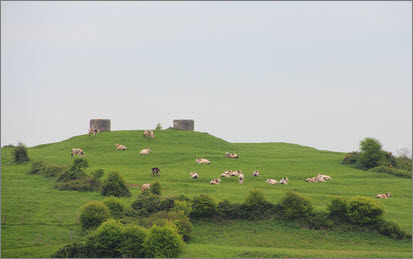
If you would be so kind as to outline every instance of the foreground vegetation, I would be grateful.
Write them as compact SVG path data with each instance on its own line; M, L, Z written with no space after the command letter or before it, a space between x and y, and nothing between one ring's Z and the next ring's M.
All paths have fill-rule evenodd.
M311 198L316 209L326 211L329 203L338 196L349 197L357 195L373 198L378 193L391 192L393 196L386 200L379 200L386 212L384 218L393 220L411 234L411 180L391 175L359 170L340 164L345 154L317 150L312 148L283 143L233 144L213 137L205 133L173 131L155 131L155 139L142 139L140 131L103 132L94 137L80 136L61 142L29 148L30 161L45 160L58 165L69 166L73 163L69 153L71 148L80 147L85 151L89 166L85 172L89 174L103 168L105 172L118 171L125 178L132 196L120 199L129 207L140 192L138 185L153 182L150 173L151 167L158 166L161 170L160 181L164 197L184 194L189 197L203 193L207 193L219 202L225 198L234 203L242 203L249 191L257 187L272 203L280 200L286 190L295 190ZM273 219L255 222L238 219L219 221L196 221L191 239L185 247L182 256L187 257L358 257L411 257L411 240L397 240L375 233L350 230L312 230ZM2 150L2 217L6 219L2 226L2 257L49 257L51 253L71 242L70 237L72 232L72 242L79 241L87 235L77 223L79 208L85 203L92 200L98 201L106 198L99 192L58 191L52 178L27 174L32 162L19 164L9 163L10 157L6 150ZM223 179L221 184L216 186L209 185L210 180L218 177L224 170L243 170L246 177L243 185L239 185L237 179ZM305 179L318 173L326 173L334 178L326 183L306 183ZM289 176L290 184L286 186L270 186L265 183L266 178L280 178ZM212 163L208 165L199 165L193 161L199 157L208 158ZM138 152L145 148L151 148L152 152L149 156L139 156ZM236 152L240 159L224 158L225 152ZM117 142L128 147L127 151L116 151L114 146ZM188 179L191 171L199 173L200 179ZM251 177L251 172L258 169L263 177ZM242 226L250 227L250 232L243 232ZM41 242L32 243L41 235Z

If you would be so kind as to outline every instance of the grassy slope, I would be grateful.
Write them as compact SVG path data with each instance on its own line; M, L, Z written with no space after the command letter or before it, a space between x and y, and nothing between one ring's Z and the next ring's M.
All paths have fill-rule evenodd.
M101 133L94 137L86 135L79 136L57 143L43 145L28 149L31 160L46 159L54 163L71 164L70 149L74 147L83 148L90 165L89 171L100 168L106 171L117 170L123 174L128 183L140 185L155 180L149 176L151 167L158 166L161 170L160 181L164 189L163 197L182 193L190 197L200 193L208 193L218 200L228 198L234 202L241 202L249 191L254 188L260 188L272 202L277 202L286 189L296 190L311 198L317 208L324 209L331 199L337 195L344 196L359 195L373 197L378 193L391 192L393 197L387 200L380 200L387 212L386 217L394 220L410 232L412 224L411 203L412 188L410 179L352 169L340 163L344 153L322 151L293 144L277 143L239 144L229 143L205 133L174 131L155 131L155 139L142 138L142 131L118 131ZM59 246L69 242L69 232L72 228L74 238L79 238L82 234L75 223L77 210L86 201L104 199L97 193L62 192L52 189L53 182L40 176L26 175L28 165L17 165L10 163L2 166L1 184L2 190L2 216L6 214L6 224L2 224L2 257L46 257ZM403 241L393 241L383 236L366 234L356 246L342 246L341 241L356 240L359 233L346 233L328 232L328 237L319 237L318 241L330 244L328 251L320 248L319 243L311 241L321 232L305 230L297 230L301 237L300 242L292 241L292 247L275 243L277 239L290 240L292 228L275 223L245 223L257 227L258 235L248 235L242 231L242 227L226 227L224 233L220 232L206 231L212 223L196 224L195 232L196 236L187 246L184 257L193 257L209 256L216 257L261 257L277 255L295 257L318 257L322 256L339 257L407 257L411 257L411 244ZM217 186L208 185L211 179L219 177L220 173L229 169L234 170L242 169L246 177L243 185L239 185L236 178L225 179ZM318 173L324 173L332 176L333 180L326 183L305 183L305 179ZM290 182L288 186L270 186L265 183L266 178L279 178L289 176ZM225 233L232 233L236 236L250 241L240 250L234 237L228 238ZM197 157L207 158L213 163L209 165L199 165L194 162ZM236 152L240 159L224 159L225 152ZM148 156L138 156L139 151L144 148L152 148L152 153ZM127 145L128 151L116 151L114 147L116 143ZM128 204L137 196L138 188L131 188L133 196L123 201ZM190 171L198 172L201 179L189 180ZM42 244L32 245L38 234L42 234ZM2 164L10 160L6 152L2 152ZM262 177L252 177L252 171L259 169ZM263 237L269 240L266 244L256 245ZM273 236L275 229L278 234Z

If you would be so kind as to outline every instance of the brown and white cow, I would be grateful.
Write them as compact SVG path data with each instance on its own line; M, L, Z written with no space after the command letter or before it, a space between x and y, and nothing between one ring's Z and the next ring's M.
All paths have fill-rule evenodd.
M71 153L71 157L72 157L77 154L79 158L81 156L84 157L85 157L84 151L82 149L78 148L72 148Z

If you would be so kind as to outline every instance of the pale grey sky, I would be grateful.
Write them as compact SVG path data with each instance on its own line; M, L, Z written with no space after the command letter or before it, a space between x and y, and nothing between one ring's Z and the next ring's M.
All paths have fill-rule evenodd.
M357 151L361 138L372 137L379 139L385 149L395 152L398 148L407 147L412 150L412 2L48 2L1 2L1 145L14 144L20 141L30 146L59 141L78 135L87 133L90 118L111 119L112 130L152 129L159 121L164 128L171 126L173 119L195 119L195 131L207 132L231 142L287 142L333 151Z

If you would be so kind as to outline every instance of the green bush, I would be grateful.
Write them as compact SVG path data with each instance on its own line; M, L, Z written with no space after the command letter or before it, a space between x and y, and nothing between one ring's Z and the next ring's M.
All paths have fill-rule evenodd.
M278 206L280 209L281 216L287 219L293 220L305 218L308 218L311 214L313 210L313 206L309 198L301 195L296 192L292 191L287 191L281 199L278 204Z
M114 171L108 174L106 179L103 181L102 186L101 194L107 196L113 196L130 197L131 195L129 190L126 185L125 181L121 175L118 172Z
M191 199L187 197L183 194L181 194L178 196L178 200L180 201L184 201L191 202Z
M19 142L18 144L19 145L13 148L12 153L11 152L13 158L15 162L25 162L30 161L30 159L28 155L27 148L24 144Z
M329 213L322 211L312 211L310 215L302 220L302 224L304 224L310 228L310 229L314 229L318 230L323 229L330 229L333 227L333 223L329 217Z
M359 225L372 225L384 214L384 209L382 205L376 201L369 198L361 197L357 196L350 199L348 204L347 211L348 218L350 222Z
M47 162L43 160L39 160L34 162L33 162L29 169L28 173L31 174L40 174L45 170L43 169L47 166Z
M172 209L174 205L176 197L168 197L160 200L159 205L159 210L162 211L170 211L170 209Z
M229 199L225 199L218 203L217 208L217 216L218 218L227 219L232 219L245 218L240 216L243 215L241 207L242 207L240 204L234 203L231 204L228 200Z
M55 186L58 190L70 190L83 192L84 191L99 191L101 188L101 180L90 176L86 176L80 179L64 182L57 182Z
M112 196L110 197L108 197L103 200L103 203L109 208L111 216L115 218L119 218L122 216L124 208L125 207L122 201L119 199Z
M207 218L211 217L216 214L217 209L217 205L212 197L206 194L200 194L199 196L195 196L193 201L192 202L192 210L189 217L197 219L202 218Z
M162 127L160 123L157 123L156 128L156 130L162 130Z
M377 140L373 138L366 138L360 142L360 149L361 151L359 156L358 163L363 167L368 169L373 168L380 165L385 159L384 152L383 152L381 143Z
M147 216L152 213L159 211L159 209L160 197L149 192L145 192L140 194L139 194L136 199L132 202L131 207L135 210L137 211L138 215L146 217Z
M143 245L146 238L148 234L148 230L142 227L138 226L130 225L126 225L123 229L122 234L123 238L121 244L120 253L122 257L143 258L145 253L144 254L144 249Z
M355 151L347 153L342 161L343 164L353 164L357 163L359 157L359 153L360 152Z
M100 258L107 257L112 258L121 257L122 248L123 240L123 230L124 226L119 222L115 220L111 219L103 223L94 231L87 237L86 245L92 249L95 256Z
M145 257L164 258L177 258L182 252L184 247L184 243L181 237L177 232L175 227L171 225L166 225L162 227L158 227L157 225L153 225L149 231L149 233L144 243L145 253Z
M74 158L73 164L69 169L59 175L57 179L58 182L67 182L81 179L85 177L86 177L86 172L85 174L84 168L87 168L89 166L87 160L85 159L80 158L76 158L75 160Z
M85 244L81 242L76 242L78 243L73 243L65 246L54 253L51 254L51 258L91 258L95 257L93 253L89 247Z
M160 181L155 180L157 181L155 181L152 183L151 184L151 188L149 189L153 194L157 195L161 195L161 186L159 182Z
M392 154L392 152L383 151L384 159L384 160L383 164L388 167L395 167L397 165L397 161L396 157Z
M372 172L385 173L390 174L395 176L408 178L412 179L412 172L410 171L391 168L384 166L381 166L370 169L368 170Z
M188 217L181 211L176 211L178 212L172 211L168 212L164 211L159 211L159 212L152 214L148 219L146 223L146 227L150 227L154 225L160 226L164 226L169 224L173 224L178 232L182 237L184 241L188 241L190 239L193 228L193 226Z
M336 198L330 201L332 202L328 205L327 209L329 213L329 217L332 219L337 220L342 222L346 222L348 221L347 212L347 199L340 197L341 198Z
M190 213L192 209L190 203L188 201L184 201L176 200L175 199L174 204L170 211L172 212L176 212L181 211L185 214L184 215L189 217Z
M95 170L93 173L92 171L92 176L95 178L99 179L103 177L104 173L104 170L102 169L99 169Z
M388 237L396 239L402 239L408 236L408 234L403 230L401 228L396 222L388 220L380 219L378 219L376 223L376 227L379 233Z
M108 219L110 215L110 211L108 207L104 204L100 202L92 201L90 201L82 206L79 213L80 224L81 224L83 230L88 230L96 228L103 222Z
M411 172L412 172L412 158L407 156L408 155L403 155L396 157L396 168L401 170L405 170Z
M33 162L28 172L30 174L38 174L42 175L46 177L54 177L62 173L66 170L65 166L50 164L52 163L43 160L39 160L34 162Z
M263 194L260 190L256 189L249 192L245 200L241 209L243 210L242 217L246 219L251 220L262 219L267 217L272 214L274 207L274 205L267 201Z

